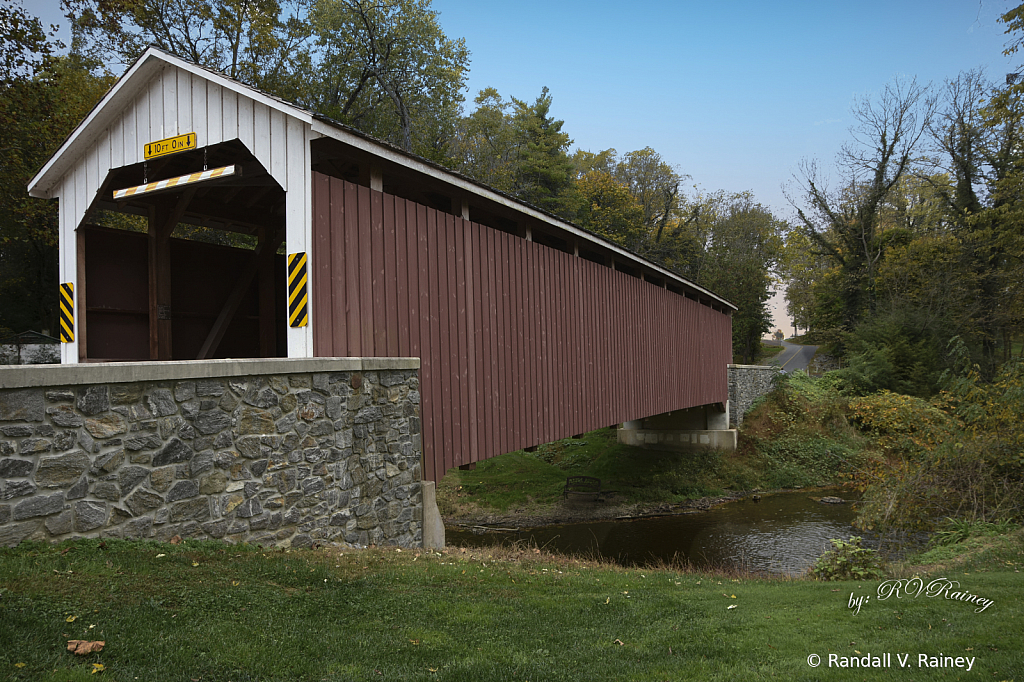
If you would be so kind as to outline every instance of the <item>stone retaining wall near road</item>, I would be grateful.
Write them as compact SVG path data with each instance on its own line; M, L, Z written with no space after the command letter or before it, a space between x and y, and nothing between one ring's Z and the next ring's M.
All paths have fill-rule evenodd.
M775 373L779 371L778 367L770 366L736 365L731 363L728 367L728 386L730 405L730 426L736 428L741 425L745 414L757 398L768 393L772 390L772 380Z
M169 539L176 535L288 546L306 546L325 541L421 546L422 540L421 446L418 359L326 358L17 367L0 369L0 541L10 547L26 539L58 540L77 536Z

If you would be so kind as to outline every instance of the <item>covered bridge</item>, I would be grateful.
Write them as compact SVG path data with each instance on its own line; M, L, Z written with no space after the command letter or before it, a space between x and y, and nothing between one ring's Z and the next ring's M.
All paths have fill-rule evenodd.
M726 365L731 360L731 304L711 292L582 229L484 185L338 123L152 47L120 79L30 182L31 196L59 199L62 363L221 358L420 357L423 479L437 480L450 468L601 427L711 405L682 429L713 429L727 407ZM246 236L220 244L180 237L182 224Z

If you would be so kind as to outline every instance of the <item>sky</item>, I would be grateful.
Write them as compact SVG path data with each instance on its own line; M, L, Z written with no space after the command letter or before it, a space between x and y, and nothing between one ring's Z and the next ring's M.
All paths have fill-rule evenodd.
M939 87L962 71L983 67L990 79L1000 81L1017 68L1019 57L1002 55L1007 38L997 18L1017 3L1004 0L857 0L853 2L716 0L638 1L631 2L524 0L498 3L485 0L432 0L442 28L450 38L465 38L471 57L466 106L483 87L494 87L504 96L533 101L547 85L553 98L551 114L562 121L576 148L597 151L614 147L620 154L650 146L688 179L687 191L749 191L780 218L790 219L794 212L783 189L805 159L829 169L854 122L849 111L857 99L877 94L896 77L910 77ZM50 23L62 23L57 0L24 0L25 7ZM775 325L791 331L780 311Z

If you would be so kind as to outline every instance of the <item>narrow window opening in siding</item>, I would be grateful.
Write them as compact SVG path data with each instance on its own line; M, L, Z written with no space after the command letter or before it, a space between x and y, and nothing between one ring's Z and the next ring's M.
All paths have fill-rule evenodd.
M567 241L563 239L550 234L544 233L539 231L535 228L533 232L533 241L544 246L564 252L572 253Z
M579 253L579 257L589 261L603 266L607 266L607 258L597 252L580 248Z
M451 213L452 204L451 197L434 192L427 191L422 195L423 199L419 202L429 207L444 213Z
M623 273L635 278L639 279L640 277L639 269L630 267L625 265L618 261L616 261L615 266L616 270Z

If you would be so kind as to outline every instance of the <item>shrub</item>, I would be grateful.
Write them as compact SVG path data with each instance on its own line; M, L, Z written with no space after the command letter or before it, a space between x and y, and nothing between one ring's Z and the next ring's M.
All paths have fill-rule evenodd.
M862 537L855 536L846 541L839 539L831 539L832 549L826 552L818 558L810 573L817 579L826 581L851 579L860 580L879 578L883 576L880 560L876 551L871 549L862 547Z
M994 522L989 522L947 517L944 523L935 533L930 540L930 544L934 546L947 546L962 542L971 537L989 537L1006 534L1016 530L1019 526L1011 521L1006 519Z
M978 366L971 364L965 345L953 342L956 371L944 377L945 389L934 407L914 403L911 410L903 410L915 399L889 394L874 397L875 403L864 403L859 421L873 430L887 451L890 459L870 472L870 480L858 521L859 526L882 531L892 528L907 530L931 529L940 518L968 519L972 522L1024 519L1024 363L1014 360L1005 364L991 384L982 380Z

